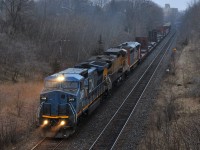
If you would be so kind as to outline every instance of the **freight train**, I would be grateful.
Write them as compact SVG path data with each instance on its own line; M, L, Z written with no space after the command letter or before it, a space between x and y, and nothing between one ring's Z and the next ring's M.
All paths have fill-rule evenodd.
M49 137L62 138L67 137L75 132L78 123L81 116L85 115L90 114L98 107L104 95L107 95L114 85L119 82L127 76L132 69L136 67L138 63L140 63L157 44L163 38L168 34L170 30L170 26L165 25L163 28L159 28L159 30L154 30L149 33L149 38L151 42L147 42L148 38L144 37L137 37L135 42L125 42L113 48L106 50L103 55L94 56L87 60L74 66L73 68L69 68L67 69L49 76L44 79L44 88L40 95L40 105L38 111L38 124L41 129L42 136Z

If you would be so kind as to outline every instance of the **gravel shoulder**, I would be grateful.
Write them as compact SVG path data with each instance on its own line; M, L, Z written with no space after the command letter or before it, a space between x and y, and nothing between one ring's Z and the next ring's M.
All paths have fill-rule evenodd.
M200 125L200 94L199 90L200 86L200 72L199 70L200 66L199 62L200 58L200 52L199 45L190 43L190 44L182 49L178 49L172 56L171 60L170 71L169 73L165 75L157 91L158 91L154 101L155 101L155 105L152 108L152 110L148 118L148 126L144 135L142 139L137 148L141 150L146 150L150 148L155 149L161 149L165 150L172 149L200 149L199 141Z

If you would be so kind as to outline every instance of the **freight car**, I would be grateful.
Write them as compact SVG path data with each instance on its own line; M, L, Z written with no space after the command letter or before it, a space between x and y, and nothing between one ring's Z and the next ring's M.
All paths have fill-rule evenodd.
M121 79L125 78L128 73L140 62L140 60L145 58L141 51L141 47L146 47L146 45L140 45L146 43L130 42L125 42L114 48L111 48L105 51L103 55L94 56L87 60L70 68L49 76L45 78L44 83L44 88L40 95L40 106L38 110L38 124L41 128L42 132L42 136L49 137L62 138L67 137L75 132L78 123L80 119L83 115L91 114L96 108L99 104L104 95L107 95L112 88L114 83L118 83ZM147 49L146 53L150 52Z

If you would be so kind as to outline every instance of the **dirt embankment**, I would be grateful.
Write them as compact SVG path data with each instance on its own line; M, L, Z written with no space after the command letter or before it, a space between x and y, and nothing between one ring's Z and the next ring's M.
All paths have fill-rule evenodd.
M165 150L172 149L200 149L200 85L200 45L190 44L183 49L179 49L173 53L170 67L169 68L170 72L167 72L160 86L155 106L152 112L148 127L147 132L145 136L138 147L138 149L142 150L161 149Z

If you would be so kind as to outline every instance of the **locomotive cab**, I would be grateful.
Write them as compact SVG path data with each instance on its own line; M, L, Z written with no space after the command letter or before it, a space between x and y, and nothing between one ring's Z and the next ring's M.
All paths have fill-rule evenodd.
M44 88L40 96L40 105L38 113L38 119L39 125L44 132L45 136L50 137L57 137L58 133L61 133L61 137L65 136L69 136L67 134L73 131L76 126L77 122L77 113L76 113L80 108L79 109L79 104L84 97L85 97L87 89L83 86L85 78L81 75L74 72L68 73L67 74L66 70L63 72L61 72L45 78L44 84ZM54 136L53 133L57 133Z
M128 54L128 64L130 68L131 68L136 65L136 64L140 62L141 56L141 44L137 42L126 42L121 44L117 47L120 48L122 48L127 50Z
M42 132L45 137L53 137L60 138L67 137L75 131L79 117L84 114L90 113L92 111L97 107L99 103L98 99L107 89L109 85L105 84L106 80L102 77L105 75L106 77L107 68L102 68L103 71L101 71L95 67L91 67L86 69L84 68L69 68L63 71L45 78L44 84L44 88L40 96L40 106L38 112L38 119L39 125L43 132Z

